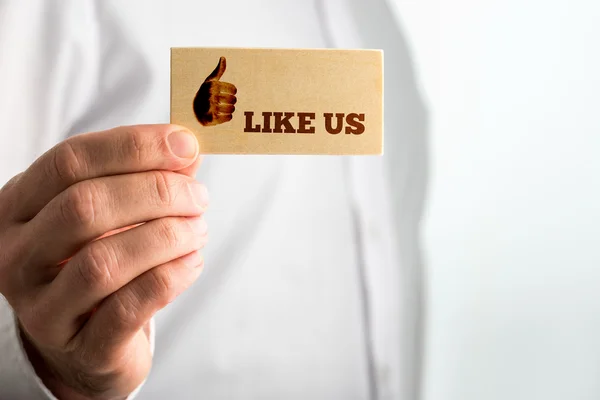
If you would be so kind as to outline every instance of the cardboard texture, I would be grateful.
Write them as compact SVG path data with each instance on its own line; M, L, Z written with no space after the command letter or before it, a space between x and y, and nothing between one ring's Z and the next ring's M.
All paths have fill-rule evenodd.
M193 131L199 139L202 152L208 154L323 154L354 155L383 154L383 53L379 50L332 50L204 48L172 48L171 53L171 123L182 125Z

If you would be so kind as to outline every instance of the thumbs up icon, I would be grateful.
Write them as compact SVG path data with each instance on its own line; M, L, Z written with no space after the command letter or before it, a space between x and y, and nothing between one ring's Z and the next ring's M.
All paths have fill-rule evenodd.
M205 80L197 92L193 102L193 109L196 117L203 126L212 126L224 123L230 121L235 110L235 104L237 100L235 96L237 89L233 84L220 81L226 69L226 61L225 57L220 57L219 62L215 69Z

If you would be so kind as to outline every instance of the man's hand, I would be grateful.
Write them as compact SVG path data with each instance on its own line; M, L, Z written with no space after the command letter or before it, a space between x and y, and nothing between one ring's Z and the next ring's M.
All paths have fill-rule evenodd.
M199 122L204 126L211 126L221 124L230 121L235 110L236 97L237 89L232 83L219 81L226 70L226 58L221 56L216 67L200 87L194 99L193 108L195 114Z
M8 300L18 317L28 355L44 383L61 399L123 399L144 380L151 366L150 346L146 328L151 317L193 283L200 273L204 262L200 251L206 240L206 226L202 216L208 202L206 189L192 178L200 162L198 144L194 136L183 128L170 125L118 127L112 130L75 136L51 149L0 190L0 291Z

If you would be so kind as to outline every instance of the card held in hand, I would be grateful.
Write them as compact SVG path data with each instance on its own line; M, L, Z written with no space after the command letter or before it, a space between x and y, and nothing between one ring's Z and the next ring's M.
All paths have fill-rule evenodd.
M197 135L203 154L319 154L342 155L378 155L383 153L383 54L381 50L279 49L215 48L171 48L171 123L185 126Z

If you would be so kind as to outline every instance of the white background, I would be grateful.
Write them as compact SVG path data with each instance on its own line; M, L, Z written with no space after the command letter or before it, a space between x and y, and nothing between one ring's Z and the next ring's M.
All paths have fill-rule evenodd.
M567 400L600 399L600 2L592 0L414 0L395 0L395 6L413 52L421 87L431 112L432 128L430 135L431 167L426 208L424 240L429 279L429 303L425 395L425 400Z

